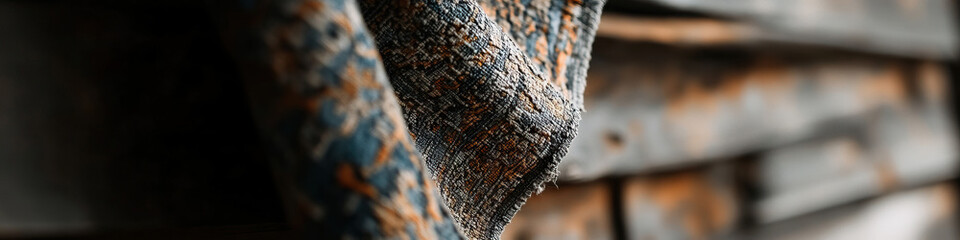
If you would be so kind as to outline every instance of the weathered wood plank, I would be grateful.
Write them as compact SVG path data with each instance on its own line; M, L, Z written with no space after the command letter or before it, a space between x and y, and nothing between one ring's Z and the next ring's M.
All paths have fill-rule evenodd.
M730 233L737 225L741 208L734 188L733 175L728 165L721 165L708 168L684 170L677 172L634 177L628 179L623 185L622 193L626 235L625 239L713 239Z
M953 121L949 117L945 101L940 97L946 80L938 74L936 65L929 65L919 73L924 76L916 89L927 99L910 105L890 106L870 115L869 121L864 121L860 129L832 138L787 146L762 154L759 166L759 177L756 181L764 195L758 203L757 219L761 222L778 221L832 206L906 187L912 187L956 177L958 169L955 128Z
M877 0L809 0L801 1L779 0L760 1L754 0L636 0L632 1L622 1L620 5L627 5L633 2L657 3L673 8L722 16L756 27L757 37L766 41L835 47L870 52L925 58L950 58L955 57L957 47L956 28L953 17L953 0L915 0L909 1Z
M957 233L959 224L956 214L957 195L955 186L951 184L939 184L916 189L894 193L867 201L839 207L790 220L762 226L737 234L737 239L782 239L786 240L815 239L932 239L943 240L958 239Z
M588 184L576 185L563 185L558 188L550 187L543 193L531 197L506 227L501 237L503 240L515 239L519 240L526 239L615 239L611 209L611 188L601 181Z
M926 83L928 68L936 75L943 70L935 64L908 60L847 54L726 50L694 50L599 39L594 50L585 98L586 112L569 153L561 164L561 178L565 180L585 180L607 175L633 174L758 151L823 134L833 134L838 127L855 126L867 121L872 113L885 106L908 105L916 95L923 99L929 96L915 93L914 86Z
M625 40L651 42L674 45L697 46L739 45L753 43L761 40L759 36L759 30L750 25L727 20L704 18L649 18L613 13L608 13L601 16L601 20L597 30L598 36Z

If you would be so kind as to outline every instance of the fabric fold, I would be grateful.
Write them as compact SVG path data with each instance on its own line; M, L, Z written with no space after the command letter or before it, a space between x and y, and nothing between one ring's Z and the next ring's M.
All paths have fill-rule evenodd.
M383 70L378 53L364 26L355 2L351 0L280 0L253 3L224 13L226 37L241 60L254 113L271 150L277 175L285 190L292 220L308 239L458 239L462 236L425 173L422 160L411 140L392 89Z
M525 21L514 21L510 12L492 12L507 26L521 25L527 32L508 32L475 1L438 1L434 0L380 1L361 1L362 12L381 52L387 72L396 91L411 131L444 198L454 217L469 237L486 239L497 238L505 226L528 197L542 190L545 183L555 179L559 162L576 133L582 107L583 84L587 59L571 59L575 46L589 48L596 22L590 22L584 30L575 25L583 12L583 1L562 1L553 6L549 3L538 9L521 5L511 6L515 13L530 10ZM517 44L512 35L529 36L538 48L529 49L531 59ZM588 6L588 19L594 19L602 4L596 3ZM490 4L495 10L511 9Z
M223 10L220 18L226 43L240 61L254 113L271 150L276 173L285 189L291 217L311 238L442 239L496 239L527 198L556 178L558 164L575 136L581 110L586 65L602 1L589 0L473 1L404 0L392 1L312 0L272 0L224 1L233 10Z

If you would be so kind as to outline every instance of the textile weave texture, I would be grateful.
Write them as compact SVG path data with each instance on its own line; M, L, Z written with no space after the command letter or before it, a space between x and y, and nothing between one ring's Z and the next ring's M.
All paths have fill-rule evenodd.
M590 48L603 2L598 0L452 0L408 0L388 1L366 0L279 0L271 1L241 1L223 10L224 37L245 72L251 104L273 154L275 168L287 188L290 214L310 238L471 239L496 239L527 198L556 178L558 164L575 134L582 110L582 94Z

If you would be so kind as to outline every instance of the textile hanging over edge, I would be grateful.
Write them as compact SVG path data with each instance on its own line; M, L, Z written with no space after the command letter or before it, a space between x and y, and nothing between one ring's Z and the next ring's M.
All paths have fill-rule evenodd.
M428 0L386 1L318 0L239 1L221 13L225 42L240 60L254 112L269 143L281 183L288 186L290 211L293 220L303 223L308 237L336 238L351 237L441 239L466 237L480 239L497 239L504 227L529 196L542 190L545 183L556 178L558 164L575 134L582 110L582 96L590 48L603 2L598 0L545 1L450 1Z

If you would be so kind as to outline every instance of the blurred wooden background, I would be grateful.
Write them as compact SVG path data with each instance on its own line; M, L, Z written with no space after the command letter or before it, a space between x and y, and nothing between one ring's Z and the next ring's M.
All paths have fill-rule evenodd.
M751 0L612 0L604 11L587 81L586 110L580 131L561 167L561 184L532 199L508 227L503 239L958 239L957 202L958 155L953 107L956 103L956 2L947 0L879 1L856 0L766 1Z

